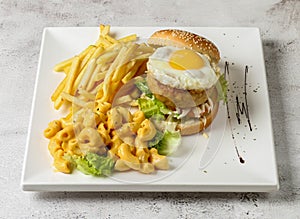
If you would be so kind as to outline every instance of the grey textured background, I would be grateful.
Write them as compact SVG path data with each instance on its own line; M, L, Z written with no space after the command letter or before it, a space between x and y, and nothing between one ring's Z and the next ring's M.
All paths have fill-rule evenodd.
M300 146L299 115L300 81L300 39L300 0L236 1L198 1L184 0L152 1L148 0L140 1L101 1L93 0L69 1L53 0L49 1L35 0L31 1L1 0L0 5L0 164L0 218L159 218L300 218ZM276 150L281 187L280 191L268 194L260 193L39 193L23 192L20 187L20 183L27 132L40 46L43 28L47 26L98 26L101 22L115 26L256 26L261 28L269 89Z

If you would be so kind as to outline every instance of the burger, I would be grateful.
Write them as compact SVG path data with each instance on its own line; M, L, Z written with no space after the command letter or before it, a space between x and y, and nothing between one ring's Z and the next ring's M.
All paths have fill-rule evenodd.
M178 121L177 128L181 133L181 135L191 135L202 131L210 125L214 119L218 111L219 104L218 85L219 79L221 74L218 65L220 58L220 54L218 49L212 42L205 38L196 34L181 30L168 29L164 30L160 30L152 34L147 43L156 48L155 52L150 56L147 65L147 74L146 79L147 85L151 91L159 101L163 102L170 110L177 112L177 117Z

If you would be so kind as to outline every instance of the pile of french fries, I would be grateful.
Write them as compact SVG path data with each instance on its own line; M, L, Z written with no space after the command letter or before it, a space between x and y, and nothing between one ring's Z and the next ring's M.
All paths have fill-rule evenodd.
M58 64L54 67L54 71L59 72L64 72L66 75L54 92L51 97L51 99L54 103L54 108L58 110L64 104L72 103L80 107L84 107L91 101L100 100L103 102L112 102L117 92L120 88L134 77L145 72L147 58L153 53L154 49L145 44L139 44L135 42L137 39L136 33L119 39L113 38L110 34L110 25L100 25L100 32L98 40L96 41L94 45L90 45L79 54L64 61ZM72 115L68 115L69 119Z

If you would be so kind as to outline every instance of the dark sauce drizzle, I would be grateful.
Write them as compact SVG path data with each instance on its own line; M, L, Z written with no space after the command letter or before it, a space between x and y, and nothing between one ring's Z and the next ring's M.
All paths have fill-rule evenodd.
M252 128L250 118L248 107L247 94L247 90L246 88L247 84L247 80L248 66L245 67L244 78L244 90L243 95L244 93L244 98L245 102L240 103L237 95L236 98L236 110L237 110L236 115L239 125L241 122L240 115L243 115L245 112L245 116L246 116L250 131L252 131Z
M240 154L238 149L234 134L231 122L230 114L228 104L228 102L226 102L227 114L227 116L231 132L231 136L234 144L235 150L239 159L239 161L242 165L243 163L244 165L245 161ZM226 80L229 81L231 80L227 80L227 76L229 78L230 73L229 68L229 64L226 60L225 64L224 75ZM246 86L246 81L245 84ZM248 106L247 103L246 105ZM237 116L237 111L236 114Z

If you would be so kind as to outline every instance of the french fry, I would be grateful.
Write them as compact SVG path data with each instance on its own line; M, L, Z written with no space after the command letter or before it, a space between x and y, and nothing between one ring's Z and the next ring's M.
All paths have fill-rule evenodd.
M59 108L63 105L64 101L64 100L61 95L59 97L58 95L58 97L55 101L54 103L54 107L56 110L61 109ZM64 92L60 93L62 94Z
M94 80L95 81L99 81L104 79L107 72L108 71L101 71L103 72L98 72L95 77Z
M120 50L122 46L122 43L118 42L114 44L113 44L106 48L105 47L106 52Z
M101 83L99 84L93 88L90 92L92 94L96 97L97 94L101 87L102 84L103 86L103 83Z
M110 25L108 25L100 24L100 34L101 36L105 36L105 35L109 34L110 30Z
M68 115L60 119L62 126L62 128L65 128L67 126L72 125L73 110L71 109L69 113L67 114Z
M87 102L80 99L76 97L71 95L64 92L63 91L61 95L62 99L64 99L76 105L81 107L85 107L87 103Z
M123 83L121 81L117 81L117 82L112 83L109 89L110 93L109 91L110 96L109 94L108 98L108 102L111 102L109 103L113 102L115 95L119 89L123 86Z
M133 58L136 60L145 59L149 58L149 56L153 53L143 53L139 55L138 55L135 57Z
M127 66L125 65L126 64L122 65L118 67L117 68L114 72L112 77L111 82L115 83L116 82L121 80L126 73Z
M95 47L94 45L89 45L88 47L81 52L78 56L79 56L81 61L82 61L84 57L88 54L91 49Z
M117 42L119 41L115 39L109 35L105 35L105 39L112 43L113 44L119 43Z
M78 88L85 89L86 89L86 87L96 66L96 59L92 59L88 64L86 70L83 75L82 80L81 80Z
M80 61L79 56L75 57L73 61L69 72L67 76L66 83L64 90L64 92L69 93L67 94L72 94L72 87L79 73Z
M96 67L94 71L97 75L99 72L101 72L101 67L103 66L99 65L96 65Z
M71 95L64 92L61 93L61 98L66 100L72 103L74 100L74 96Z
M71 65L71 64L73 61L74 57L73 57L71 58L70 58L59 63L55 65L54 69L54 71L59 72L65 71L64 70L64 68L70 65Z
M96 49L96 48L94 45L93 47L89 49L88 53L84 57L82 61L80 66L80 70L82 70L86 65L92 56Z
M100 36L99 43L96 44L97 46L99 44L99 46L103 46L105 48L109 47L110 45L111 47L111 42L107 40L107 39L102 36Z
M91 55L91 59L95 58L96 59L102 54L103 54L105 50L104 49L103 47L97 47L92 56Z
M70 70L71 66L69 65L65 67L63 71L66 73L64 74L68 74Z
M87 91L91 91L94 86L96 82L95 78L98 72L100 71L101 67L101 66L96 64L96 68L95 66L93 73L92 71L90 78L86 87L86 89Z
M118 105L129 103L134 100L133 99L130 95L127 94L127 95L120 97L115 101L115 104Z
M105 26L104 24L103 24L101 24L99 25L100 29L100 34L101 36L104 30Z
M97 64L99 65L104 64L108 62L112 62L116 57L118 53L118 51L109 51L111 52L107 52L101 56L97 59Z
M66 76L60 83L54 92L51 97L51 99L54 103L56 101L60 94L63 90L65 86L67 78Z
M81 89L79 89L78 93L83 96L86 98L84 99L93 100L94 100L96 96L92 94L91 93L86 91L87 90Z
M110 66L110 63L107 63L103 65L99 65L100 67L100 72L107 72Z
M98 85L96 89L97 91L96 95L96 99L101 99L103 96L103 83L102 83Z
M73 112L71 109L70 111L65 118L66 120L70 120L72 118Z
M126 84L136 73L140 67L144 62L143 60L136 60L134 63L133 67L129 69L129 70L126 75L122 78L122 83Z
M72 88L72 94L75 94L78 87L80 83L85 71L86 71L87 67L87 64L80 72L74 83L74 84Z

